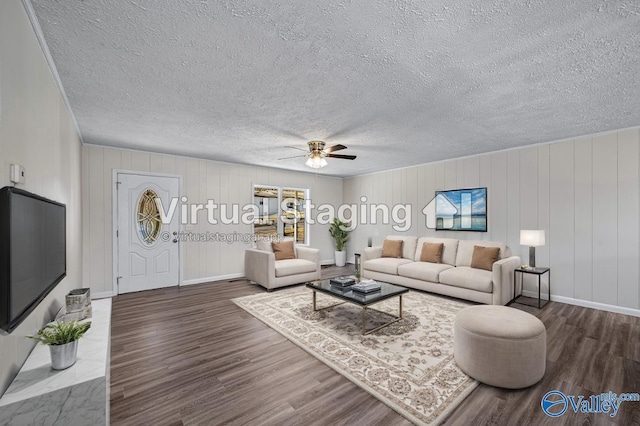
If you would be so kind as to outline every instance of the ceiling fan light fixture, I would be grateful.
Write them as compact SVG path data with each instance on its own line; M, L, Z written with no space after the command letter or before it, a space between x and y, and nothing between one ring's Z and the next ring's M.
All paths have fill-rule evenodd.
M318 169L324 167L328 164L326 160L324 158L321 153L317 152L313 152L309 157L305 164L309 167L316 169Z

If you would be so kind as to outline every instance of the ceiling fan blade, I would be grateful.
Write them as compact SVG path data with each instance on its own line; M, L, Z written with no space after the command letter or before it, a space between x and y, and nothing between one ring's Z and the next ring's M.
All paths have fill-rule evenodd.
M336 144L338 145L335 145L325 149L325 153L329 153L345 149L347 149L347 147L341 144Z
M331 154L327 154L326 157L344 159L353 160L357 158L355 155L349 155Z
M308 149L304 149L294 146L284 146L284 148L289 148L298 150L306 152L308 152Z
M276 160L281 160L297 158L307 157L307 155L299 155L295 156L279 158Z

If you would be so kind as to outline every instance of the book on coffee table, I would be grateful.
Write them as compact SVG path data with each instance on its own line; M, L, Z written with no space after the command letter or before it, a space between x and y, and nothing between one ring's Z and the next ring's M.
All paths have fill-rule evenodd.
M373 280L363 280L359 283L355 284L350 288L354 291L362 293L369 293L381 290L381 286Z
M355 284L356 280L355 276L341 276L333 278L329 280L332 285L343 287L351 286L351 285Z

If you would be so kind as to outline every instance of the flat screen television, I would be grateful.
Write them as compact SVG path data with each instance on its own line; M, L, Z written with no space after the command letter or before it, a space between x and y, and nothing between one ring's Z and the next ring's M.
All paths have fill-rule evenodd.
M487 232L487 187L481 188L459 189L454 190L436 191L436 230L463 231L468 231Z
M11 333L38 305L46 296L66 275L66 209L65 205L13 187L0 188L0 330L4 333Z

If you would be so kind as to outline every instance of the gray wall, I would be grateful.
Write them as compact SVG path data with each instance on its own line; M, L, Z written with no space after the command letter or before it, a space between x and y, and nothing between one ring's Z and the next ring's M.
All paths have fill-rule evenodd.
M413 205L412 229L404 233L411 235L434 235L466 239L504 240L525 264L528 260L528 248L519 245L519 229L545 229L547 245L537 249L537 264L552 267L552 295L560 300L597 307L601 304L637 310L640 306L639 291L639 129L635 128L524 148L440 162L346 179L344 185L344 202L358 204L362 195L368 198L367 202L386 203L409 203ZM432 231L426 228L421 210L432 198L436 190L476 187L488 186L488 233ZM355 229L348 246L350 256L366 247L368 237L372 237L374 244L381 244L387 234L397 234L390 226L368 225Z
M177 156L88 145L82 147L82 177L84 246L83 259L83 282L92 289L92 293L112 293L113 275L112 271L113 245L112 225L113 169L119 169L143 172L174 174L182 176L182 195L188 196L188 203L203 203L212 198L216 204L252 204L252 184L258 184L309 188L312 200L317 205L324 203L339 205L342 200L342 179L318 176L313 174L234 164ZM244 275L244 250L249 246L242 243L204 242L184 242L182 248L184 279L188 284ZM310 245L321 250L321 261L333 262L334 247L327 226L312 225L310 229ZM209 225L206 220L206 216L203 211L198 224L194 226L193 232L251 233L251 225Z
M35 344L24 336L33 333L52 317L64 302L64 295L72 288L81 287L81 258L82 244L80 188L80 143L70 116L40 47L23 5L19 0L3 0L0 4L0 187L9 185L9 168L11 163L18 163L26 168L26 183L18 187L66 204L67 208L67 277L50 293L33 313L10 336L0 336L0 395L4 392Z

